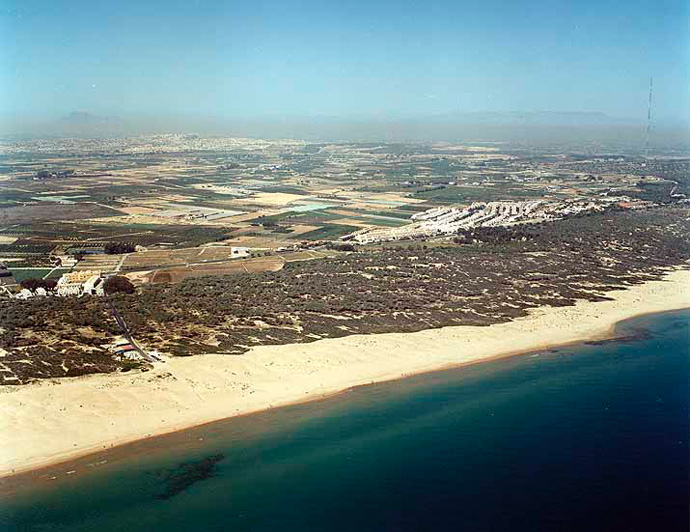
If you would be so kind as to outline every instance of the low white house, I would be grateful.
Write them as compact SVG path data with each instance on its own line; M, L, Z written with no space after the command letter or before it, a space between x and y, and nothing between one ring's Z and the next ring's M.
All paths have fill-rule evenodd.
M233 258L237 258L249 256L249 248L247 247L232 247L230 248L231 252L231 257Z
M83 286L83 294L100 296L104 295L104 279L99 275L94 275L85 282Z
M34 295L30 290L26 289L22 289L18 294L16 294L15 298L20 299L28 299L34 296Z
M58 281L56 291L59 296L64 296L75 295L79 296L84 295L96 295L100 296L104 295L104 281L101 272L85 270L64 274Z
M17 299L23 299L25 300L34 297L44 297L50 295L43 287L37 287L34 292L28 289L23 289L13 297Z

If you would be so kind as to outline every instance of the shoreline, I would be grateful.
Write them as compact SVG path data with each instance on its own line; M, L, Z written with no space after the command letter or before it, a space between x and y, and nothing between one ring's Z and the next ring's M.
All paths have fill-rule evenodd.
M570 307L537 307L526 317L486 327L456 326L410 333L390 333L375 335L357 335L302 344L255 347L242 356L216 355L171 359L147 373L98 375L26 385L0 393L0 479L50 467L129 443L179 431L225 419L289 405L324 399L360 386L501 359L589 341L611 339L618 323L638 316L690 308L690 270L673 269L661 279L606 293L614 300L597 302L581 301ZM129 425L134 418L137 426Z

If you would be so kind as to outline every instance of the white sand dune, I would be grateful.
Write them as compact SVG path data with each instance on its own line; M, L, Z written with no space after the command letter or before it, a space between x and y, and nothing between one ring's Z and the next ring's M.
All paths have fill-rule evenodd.
M161 434L228 417L295 402L318 398L358 385L403 377L407 375L580 341L608 336L617 322L637 315L690 307L690 270L673 270L660 280L609 293L613 300L600 302L579 301L575 306L533 309L527 317L488 327L459 326L404 334L359 335L304 344L256 347L243 356L211 355L171 359L147 373L100 375L40 383L17 387L3 387L0 394L0 476L40 467L146 437Z

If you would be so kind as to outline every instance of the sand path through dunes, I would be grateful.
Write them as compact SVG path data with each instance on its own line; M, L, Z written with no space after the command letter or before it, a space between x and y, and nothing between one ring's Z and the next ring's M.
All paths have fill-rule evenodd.
M223 418L299 401L319 398L354 386L403 376L582 340L607 337L616 322L641 314L690 307L690 270L673 270L660 280L609 293L611 301L594 302L581 301L570 307L534 309L527 317L488 327L458 326L419 332L353 336L304 344L258 347L241 356L209 355L171 359L147 373L100 375L32 384L18 387L7 386L0 388L0 476L50 464L149 436L165 433Z

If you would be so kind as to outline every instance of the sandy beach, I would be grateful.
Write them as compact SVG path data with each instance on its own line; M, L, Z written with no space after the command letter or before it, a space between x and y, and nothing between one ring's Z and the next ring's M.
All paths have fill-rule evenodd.
M0 476L5 476L84 455L143 438L175 431L215 420L321 397L356 386L575 342L610 337L615 323L638 315L690 307L690 270L673 270L660 280L609 293L610 301L596 302L581 301L570 307L533 309L527 317L488 327L459 326L404 334L361 335L302 344L257 347L242 356L210 355L169 359L150 372L90 376L0 389Z

